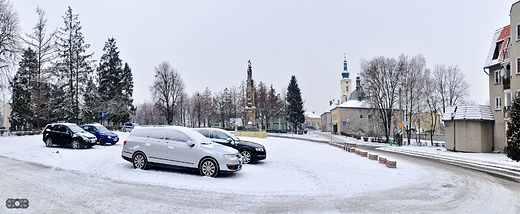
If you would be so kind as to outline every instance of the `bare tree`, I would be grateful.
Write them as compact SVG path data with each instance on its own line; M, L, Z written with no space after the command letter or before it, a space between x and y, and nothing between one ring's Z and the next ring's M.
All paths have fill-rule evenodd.
M167 62L161 62L155 69L155 79L153 84L150 88L155 105L158 108L165 118L167 123L171 125L173 122L174 115L177 109L177 105L180 101L180 97L184 94L184 83L176 69L173 69L171 65Z
M35 76L35 80L33 84L33 97L36 108L35 107L36 127L40 128L40 118L45 118L46 116L42 112L48 112L48 110L43 110L43 105L44 105L42 101L48 99L42 98L42 85L48 82L48 73L45 68L46 64L52 62L56 57L54 54L56 45L55 44L57 30L52 31L51 33L47 35L47 20L45 16L45 11L38 6L36 9L36 13L38 14L38 20L36 24L33 28L33 32L30 34L26 34L27 39L22 38L24 42L28 44L36 53L37 57L37 68Z
M402 75L402 79L399 91L400 98L405 98L399 101L400 103L404 103L404 114L406 115L408 124L407 125L407 132L408 144L410 144L411 138L411 129L413 120L419 120L413 117L421 112L419 106L421 103L420 99L423 97L420 94L422 86L422 80L424 71L426 67L426 60L422 55L418 55L411 57L409 57L403 54L399 56L399 60L398 64L400 72Z
M137 104L136 111L135 115L133 115L132 121L142 125L150 125L165 124L166 122L165 118L161 116L161 112L159 110L153 103L146 101L145 102L141 104Z
M435 133L436 127L441 124L437 124L438 119L440 110L440 101L441 101L439 93L435 93L437 84L435 78L431 74L430 70L426 69L423 80L423 87L425 100L424 101L426 105L431 119L431 123L429 127L430 131L430 141L433 146L433 136Z
M20 36L20 31L18 14L14 11L12 3L8 0L0 0L0 91L3 93L6 88L7 88L10 76L15 67L19 57L18 55L21 51Z
M455 66L451 65L437 64L434 68L433 74L435 79L436 85L436 92L440 94L442 109L442 113L444 113L447 106L452 106L467 102L469 94L469 89L470 85L465 81L465 76L458 67L456 64Z
M387 142L389 139L390 133L395 106L397 102L398 90L398 86L402 83L400 83L402 75L398 66L398 62L392 58L387 58L380 56L367 61L367 60L362 59L361 64L361 71L360 75L363 79L363 88L368 97L368 102L370 106L378 110L381 116L384 127L385 135Z
M257 120L262 126L265 130L265 120L268 115L268 111L269 111L267 104L267 96L268 94L266 86L262 81L260 81L256 91L255 92L256 115L257 113L256 117L260 119L259 121Z

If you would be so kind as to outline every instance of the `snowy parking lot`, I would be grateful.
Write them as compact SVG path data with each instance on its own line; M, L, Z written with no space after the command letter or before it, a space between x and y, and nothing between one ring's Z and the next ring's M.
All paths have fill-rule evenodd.
M9 136L0 138L0 155L18 160L34 163L57 169L73 171L116 181L149 184L175 188L222 192L224 193L243 192L254 194L294 194L313 195L348 194L352 195L372 191L378 191L395 187L399 185L406 185L407 181L412 181L424 176L425 172L419 167L400 160L398 169L390 169L379 163L344 151L325 144L315 143L299 140L268 137L264 139L250 138L245 139L263 144L267 151L267 159L256 164L244 165L241 171L229 174L223 174L215 178L204 177L184 170L155 169L145 170L134 169L131 163L126 161L121 158L122 143L129 133L117 132L121 139L115 146L95 146L91 149L74 150L69 148L59 147L46 148L40 135L26 136Z
M520 205L520 188L514 183L477 172L401 155L383 152L384 156L399 163L397 169L391 169L377 162L326 144L294 139L270 137L264 139L244 138L265 145L268 159L253 165L245 165L241 171L212 178L180 170L153 169L145 170L134 169L131 164L121 158L122 141L127 137L128 133L117 132L122 140L114 146L96 146L91 149L76 150L59 147L46 148L40 135L26 136L4 136L0 138L0 199L17 198L26 198L31 202L27 213L266 213L415 213L518 213ZM13 211L3 207L0 212Z

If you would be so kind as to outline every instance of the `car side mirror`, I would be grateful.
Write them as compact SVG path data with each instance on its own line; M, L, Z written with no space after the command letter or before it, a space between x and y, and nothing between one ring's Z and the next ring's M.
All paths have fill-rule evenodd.
M188 146L193 147L195 144L196 143L191 140L188 140L186 143Z
M227 142L233 144L231 145L235 145L235 143L233 139L231 138L227 138Z

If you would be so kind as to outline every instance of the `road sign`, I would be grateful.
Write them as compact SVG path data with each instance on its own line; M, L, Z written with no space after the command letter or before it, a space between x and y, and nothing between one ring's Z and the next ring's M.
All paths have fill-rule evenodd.
M402 129L402 123L398 123L398 128L401 129Z
M105 112L101 112L101 118L105 118Z
M345 122L343 122L343 127L346 127L347 123Z

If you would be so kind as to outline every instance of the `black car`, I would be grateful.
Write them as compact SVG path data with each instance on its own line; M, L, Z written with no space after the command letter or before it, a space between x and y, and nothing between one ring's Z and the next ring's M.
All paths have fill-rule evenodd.
M72 123L56 123L52 124L48 124L45 128L43 132L43 140L48 148L54 145L70 146L74 149L86 148L90 148L95 145L97 140L96 136L86 131L77 125Z
M266 150L264 146L258 143L247 141L241 140L234 135L222 129L212 128L197 128L193 129L200 133L214 142L231 147L236 149L240 152L243 157L243 164L258 162L257 161L266 159Z

